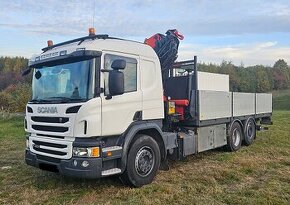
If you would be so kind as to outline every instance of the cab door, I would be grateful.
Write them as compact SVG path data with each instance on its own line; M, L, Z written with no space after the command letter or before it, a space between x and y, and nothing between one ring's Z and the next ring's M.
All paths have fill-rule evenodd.
M112 96L112 98L108 97L109 92L108 87L108 72L101 72L101 85L104 89L104 91L101 95L102 105L102 136L114 135L118 135L123 133L129 126L134 120L135 113L142 112L142 93L140 88L140 84L139 57L134 55L116 53L112 52L108 52L103 55L102 63L101 68L107 70L112 70L111 66L112 62L116 59L122 59L126 61L126 65L125 69L120 71L124 73L124 92L122 95Z

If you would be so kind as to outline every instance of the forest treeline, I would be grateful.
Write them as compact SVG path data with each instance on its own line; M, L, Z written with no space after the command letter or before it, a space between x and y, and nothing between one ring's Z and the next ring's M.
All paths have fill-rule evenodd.
M214 64L198 63L198 70L207 72L227 74L230 76L230 87L231 91L246 92L269 92L273 90L277 90L290 88L290 68L285 60L280 59L275 62L273 66L267 66L259 65L247 67L243 65L237 66L229 61L224 61L219 64ZM25 110L25 104L31 97L31 74L25 77L21 76L22 71L27 67L28 59L21 57L0 57L0 110L7 110L11 112L20 112Z
M208 64L202 63L198 65L198 70L215 73L229 74L230 78L230 90L237 92L268 92L274 90L278 90L290 88L290 68L285 60L279 58L272 67L268 66L258 65L246 67L242 65L236 66L228 61L223 61L220 65L212 64Z

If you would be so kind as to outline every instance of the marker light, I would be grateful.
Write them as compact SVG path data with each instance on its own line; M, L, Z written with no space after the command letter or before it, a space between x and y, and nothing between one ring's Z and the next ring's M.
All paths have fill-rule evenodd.
M170 115L171 114L175 114L175 102L169 101L168 104L168 114Z
M62 50L64 51L60 51L59 55L62 56L67 54L67 50Z
M107 156L112 156L112 152L110 151L108 151L107 154Z
M47 43L48 46L53 46L53 41L52 40L48 40Z
M95 35L95 29L93 28L89 28L89 36L94 35Z

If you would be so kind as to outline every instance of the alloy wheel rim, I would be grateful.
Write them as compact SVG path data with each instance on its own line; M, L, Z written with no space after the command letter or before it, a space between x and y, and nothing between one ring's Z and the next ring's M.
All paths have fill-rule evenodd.
M252 139L254 135L254 131L253 124L251 121L249 124L248 122L247 129L247 135L249 139Z
M238 147L237 146L239 145L241 138L240 132L239 132L238 128L235 128L233 131L233 140L234 146Z
M149 147L148 146L144 146L138 151L135 160L135 169L138 174L143 177L145 177L149 175L153 169L155 163L155 159L153 150Z

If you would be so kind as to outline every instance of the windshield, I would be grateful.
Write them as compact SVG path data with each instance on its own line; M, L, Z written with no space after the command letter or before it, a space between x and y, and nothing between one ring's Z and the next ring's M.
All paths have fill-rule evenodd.
M33 93L32 102L39 102L44 101L49 102L54 102L58 101L65 102L69 102L84 101L92 97L92 88L90 91L89 86L91 79L90 79L93 62L95 60L86 60L64 64L56 65L48 67L36 68L34 72L32 85Z

